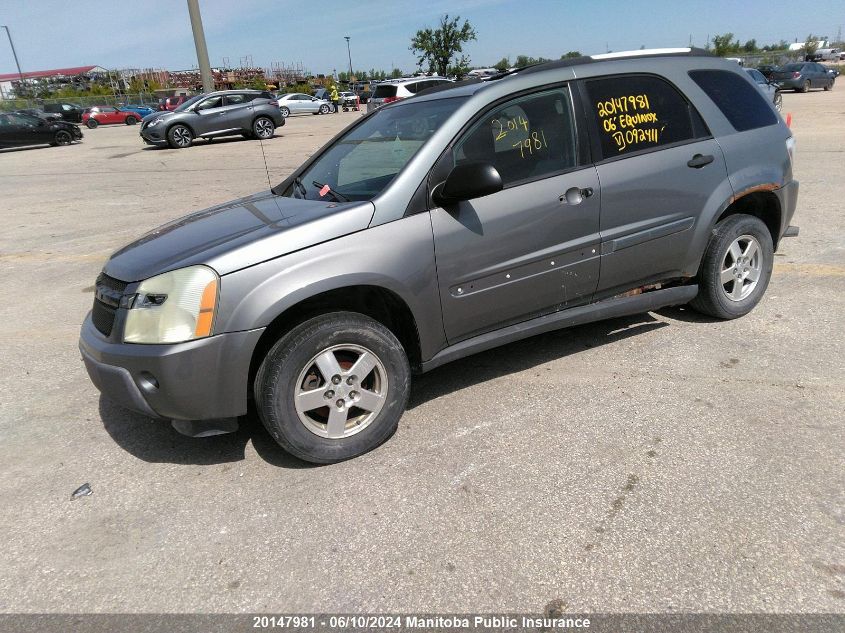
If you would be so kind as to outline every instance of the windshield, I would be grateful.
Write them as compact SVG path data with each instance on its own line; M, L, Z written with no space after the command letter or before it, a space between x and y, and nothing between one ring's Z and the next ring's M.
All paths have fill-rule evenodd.
M183 111L190 107L206 95L202 94L203 95L198 95L187 100L181 104L177 107L176 107L174 111Z
M339 202L369 200L381 193L395 177L452 113L464 102L466 98L450 98L433 101L409 102L379 110L332 144L323 154L300 175L282 195L288 197Z

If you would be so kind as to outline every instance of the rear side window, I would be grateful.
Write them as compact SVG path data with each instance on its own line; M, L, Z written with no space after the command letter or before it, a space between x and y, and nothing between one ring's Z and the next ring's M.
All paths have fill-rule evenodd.
M687 141L704 135L700 118L687 101L672 85L660 78L648 75L629 75L586 81L588 98L587 111L597 126L602 160L639 151Z
M689 72L690 77L710 98L725 116L737 131L744 131L772 125L778 123L778 118L761 93L741 76L733 72L720 70L695 70Z
M397 92L397 85L378 85L373 94L373 98L382 98L395 97Z
M232 105L241 104L250 101L255 95L235 94L231 94L226 96L226 105Z

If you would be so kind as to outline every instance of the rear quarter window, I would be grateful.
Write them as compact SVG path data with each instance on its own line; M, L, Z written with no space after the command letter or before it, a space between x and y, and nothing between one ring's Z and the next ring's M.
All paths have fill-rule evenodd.
M608 159L640 151L692 140L708 134L698 114L676 88L661 78L650 75L621 75L585 81L588 100L588 114L597 127L600 146L601 159Z
M688 73L691 78L710 98L737 131L745 131L777 124L778 118L759 90L739 75L730 71L718 70L695 70Z

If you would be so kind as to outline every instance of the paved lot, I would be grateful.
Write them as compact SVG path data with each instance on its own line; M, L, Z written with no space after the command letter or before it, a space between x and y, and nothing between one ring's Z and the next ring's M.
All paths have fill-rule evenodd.
M732 322L710 322L680 308L553 333L463 360L418 379L397 435L377 451L340 465L312 468L287 456L253 419L234 435L195 440L103 401L87 379L76 345L78 329L92 302L92 284L107 254L141 233L184 213L267 187L260 145L240 138L177 151L143 148L135 129L116 125L86 132L82 145L0 153L0 444L0 611L447 611L538 610L557 599L574 611L845 611L845 513L843 315L845 311L845 85L831 92L783 96L797 139L800 238L784 241L767 296L751 316ZM274 184L355 115L294 117L264 148ZM94 495L70 502L71 491L90 481Z

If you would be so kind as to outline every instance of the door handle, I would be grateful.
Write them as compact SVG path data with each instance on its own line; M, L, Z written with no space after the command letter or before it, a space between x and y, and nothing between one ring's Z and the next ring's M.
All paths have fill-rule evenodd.
M591 187L584 188L572 187L563 194L559 196L559 201L563 204L576 205L581 203L583 199L591 197L594 193Z
M701 168L713 162L714 160L714 156L710 155L695 154L687 163L688 167L693 168Z

